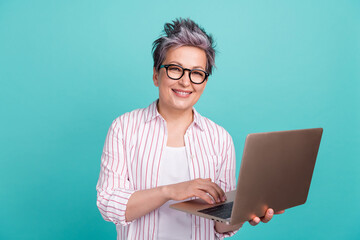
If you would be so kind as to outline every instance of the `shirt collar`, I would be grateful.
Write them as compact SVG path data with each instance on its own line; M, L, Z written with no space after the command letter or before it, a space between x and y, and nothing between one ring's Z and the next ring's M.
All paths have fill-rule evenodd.
M158 99L151 103L145 110L145 123L149 122L158 117L164 120L165 121L158 111L157 109L157 105ZM196 111L194 107L192 107L194 119L192 124L190 126L193 124L198 127L202 132L204 129L203 122L203 117Z

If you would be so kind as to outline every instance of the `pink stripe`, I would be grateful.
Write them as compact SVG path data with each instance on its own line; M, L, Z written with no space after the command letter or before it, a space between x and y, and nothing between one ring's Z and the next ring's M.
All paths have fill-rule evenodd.
M224 156L224 151L226 148L226 143L227 139L224 139L223 143L222 152L221 150L221 155ZM219 135L219 137L220 137L220 136ZM219 142L220 142L220 141L219 140ZM226 154L226 153L225 152L225 154Z
M141 187L137 189L142 190L142 163L140 166L140 172L136 169L136 180L140 182L137 186L141 185L139 186ZM141 231L141 227L138 227L143 225L142 222L144 221L144 217L141 217L137 222L136 226L136 230L135 239L139 239L137 237L138 233L140 237ZM143 133L142 131L142 133L140 142L138 151L139 151L138 155L137 162L136 164L138 164L141 147L141 143L143 142L142 138L143 139L144 134L147 124L148 123L144 123ZM149 111L148 110L148 114L145 120L148 119L149 115ZM145 146L144 149L143 154L145 151ZM138 168L138 165L135 167ZM143 160L143 159L144 158L140 159Z
M113 170L113 165L114 161L117 160L117 165L116 171L117 173L117 169L120 162L120 158L119 145L118 143L116 144L117 148L117 158L118 159L115 159L115 158L114 147L114 141L112 141L112 150L114 158L114 160L112 161L111 169ZM113 183L112 187L115 187L115 176L113 175L112 177ZM119 126L117 133L117 135L112 137L114 138L112 139L117 138L118 138L119 135L118 134L120 130L120 128ZM121 118L119 120L120 122L120 126L121 124ZM115 134L115 130L114 128L114 132ZM123 161L125 159L124 157ZM119 139L118 140L119 142Z
M123 233L122 229L123 231L123 228L120 228L120 232L119 235L120 235L123 240L124 238Z
M136 121L134 125L133 132L134 135L135 133L135 131L139 128L138 123L139 119L143 118L142 117L143 110L139 110L141 111L138 111L136 117L135 116ZM139 118L139 116L141 112L141 116Z
M112 208L118 211L125 212L125 210L119 209L115 207L106 205L102 203L100 203L102 202L98 200L97 202L101 205L105 207L106 208Z
M201 137L201 143L202 143L201 145L203 146L204 150L205 153L208 152L208 153L204 155L206 155L208 168L209 178L211 175L210 169L211 171L210 165L211 159L209 158L212 158L210 151L210 146L207 138L205 132L203 137L202 139ZM203 138L205 138L207 144L204 143L204 139ZM215 175L215 168L213 168L214 172L214 177ZM213 179L211 180L215 182L215 179ZM207 151L206 150L205 148L207 147ZM214 162L213 160L212 162Z
M198 227L197 230L199 233L199 239L201 239L201 232L200 227ZM199 226L200 226L201 222L200 217L195 217L197 218L199 222Z
M224 180L225 186L225 191L226 191L230 190L228 188L228 181L230 180L229 177L228 173L226 173L231 171L226 171L227 168L228 170L228 162L230 161L226 161L225 172L225 182ZM226 156L227 151L226 149L225 156L227 159L227 154ZM226 142L225 146L227 146L227 140L226 138Z
M210 145L206 137L207 143L207 145L212 147L214 156L216 153L214 146L214 144L212 144ZM210 132L209 125L208 126L208 121L205 121L205 123L209 132ZM210 133L209 136L211 140L212 135Z
M147 175L148 171L148 167L151 154L152 147L155 134L157 120L156 118L155 123L154 130L152 136L152 138L150 146L149 153L147 158L145 178L146 180L148 179ZM147 184L146 183L145 188L147 188ZM150 128L149 131L150 133ZM155 155L154 156L155 158Z
M107 168L106 165L108 163L109 153L108 147L110 139L110 135L112 130L112 125L109 129L108 133L104 147L103 161L101 165L103 171L102 172L102 186L106 187L106 172L105 172Z
M123 116L126 117L127 117L128 122L127 123L126 130L124 126L123 125L123 129L125 129L125 139L129 139L128 134L128 128L130 124L130 116L132 116L128 113Z
M115 122L115 124L111 132L112 138L110 139L111 143L111 146L113 146L113 140L114 130L116 127L117 126L117 122ZM110 185L109 184L110 172L106 177L106 187ZM110 158L109 160L109 156L108 155L108 159L106 167L108 169ZM112 148L111 153L113 155L110 155L114 157L114 153ZM108 145L108 152L110 152L110 145Z
M149 123L145 126L144 130L147 126L146 138L143 150L141 159L142 163L140 166L140 189L143 190L141 189L146 189L146 187L147 186L143 186L143 176L142 177L143 169L142 171L143 165L144 160L145 162L144 156L146 151L146 147L148 140L149 134L151 127L151 123ZM145 182L144 184L145 185Z
M122 129L125 129L125 138L122 139L123 153L123 159L122 164L123 164L121 172L121 176L128 175L126 170L125 175L124 172L126 163L127 165L126 150L126 144L130 142L126 140L130 139L129 138L128 135L128 131L130 120L131 115L128 113L129 114L125 114L124 117L127 116L128 118L128 122L126 127L126 129L124 125ZM123 188L126 188L126 181L123 181ZM120 177L119 180L120 182Z
M158 163L157 175L156 180L156 186L155 184L156 188L158 186L158 182L159 176L158 178L159 174L159 169L162 155L163 151L164 143L166 135L164 133L163 139L161 151ZM165 132L166 130L166 126L164 126Z
M163 125L164 129L163 140L161 146L160 156L159 156L157 172L156 178L156 182L155 187L158 187L159 171L162 155L165 143L166 133L166 127L167 126ZM155 211L154 213L153 230L153 239L155 239L155 232L156 226L156 222L155 219L156 221ZM159 129L159 135L160 133L160 127Z
M195 224L195 239L197 239L197 228L198 230L197 223L197 216L194 216L195 222L194 220Z
M142 141L146 126L144 125L142 134L141 139L139 143L137 156L136 167L136 173L135 171L136 176L136 178L135 176L136 182L135 186L138 190L139 188L139 186L141 183L140 184L138 183L139 179L138 172L139 174L138 169L139 155L140 153L141 145L143 141ZM140 188L141 190L141 185Z
M109 195L121 198L126 200L130 199L113 193L108 193L105 189L104 192L108 195ZM100 192L99 195L101 195ZM125 191L124 193L126 193Z
M111 171L113 171L113 164L115 159L114 144L114 138L116 138L116 136L113 136L112 141L112 155L114 158L111 162ZM112 187L114 187L115 183L114 184L115 180L114 173L112 173ZM113 135L115 134L115 130L114 128ZM117 159L118 161L120 160L118 159ZM120 130L120 127L119 128Z
M122 138L123 154L123 158L121 162L120 159L120 153L119 156L119 163L120 161L123 165L122 164L121 176L124 176L124 172L126 164L126 155L125 142ZM125 180L123 183L123 188L125 188L126 184L125 185ZM127 133L128 126L126 127L126 131ZM130 117L129 118L130 120ZM119 149L118 150L119 152Z
M120 186L120 176L125 176L124 177L124 179L126 179L127 175L128 175L127 171L125 171L125 165L126 167L127 161L126 154L125 145L123 142L122 146L123 144L123 159L122 164L123 164L121 172L121 174L119 177L119 184ZM125 190L126 186L126 180L125 180L123 182L123 187ZM124 174L124 170L125 172ZM120 160L119 161L120 163Z
M152 163L152 168L151 172L153 173L154 171L154 164L156 160L156 156L158 151L157 151L159 148L160 130L160 129L157 125L157 128L156 128L158 132L157 140L156 143L155 150ZM163 137L163 141L161 145L160 159L159 157L158 162L158 167L160 164L161 158L161 154L163 147L163 145L165 137ZM151 181L150 181L152 185L154 185L153 176L153 174L150 175L151 177ZM157 178L156 181L155 186L157 186Z
M146 174L146 179L148 179L147 177L148 167L148 163L150 159L150 153L151 151L154 138L157 127L158 118L156 118L155 123L153 135L153 139L152 140L150 149L147 163ZM159 132L161 131L158 131L158 136L157 138L152 161L152 170L151 172L153 173L155 159L156 155L156 151L158 148ZM148 233L150 233L150 224L151 220L150 218L150 214L148 214ZM150 185L154 185L153 183L153 179L152 178L153 174L151 174L150 177ZM154 230L153 233L154 235ZM150 187L152 186L148 186Z
M117 216L122 220L125 220L125 217L123 216L110 211L105 210L100 207L98 207L102 212L106 213L110 213Z
M137 236L139 233L140 235L139 230L140 232L139 225L142 218L138 219L137 218L136 224L135 235L134 239L138 239Z
M199 144L199 148L200 152L203 165L203 167L204 173L202 174L204 178L208 177L206 175L206 171L207 173L205 166L205 162L204 155L206 154L203 154L202 145L204 148L204 144L201 144L197 133L196 132L196 136ZM207 161L208 163L208 167L209 165L209 160L207 156L208 161ZM208 169L209 170L210 170L209 166Z
M143 173L143 165L144 161L148 162L148 160L145 160L144 157L146 150L146 143L143 150L142 158L141 156L142 164L140 166L140 188L141 190L146 189L146 183L147 179L145 178L143 182L143 177L144 177L142 173ZM146 221L145 222L146 216L142 218L141 217L141 222L142 230L143 228L144 230ZM148 128L148 131L147 131L145 143L149 142L148 141L148 138L150 134L149 133L151 128L151 124ZM143 240L144 238L144 231L142 231L143 235ZM151 150L152 149L149 149L149 153ZM144 185L143 187L143 183L144 181ZM149 122L148 124L150 124Z
M215 148L215 143L216 143L215 139L216 141L215 137L212 136L215 136L215 132L213 127L212 126L212 125L209 121L210 120L205 121L207 126L209 126L211 127L211 132L209 128L209 133L210 131L213 135L210 134L210 137L214 137L211 139L213 140L212 145L213 148ZM207 123L209 122L209 125Z
M112 202L125 206L127 205L125 204L114 200L108 199L102 196L102 200L103 199L109 202Z
M205 218L203 218L204 223L205 227L204 232L204 238L206 239L210 239L206 237L207 233L207 222Z
M218 143L219 146L218 147L219 151L218 149L219 153L221 148L220 145L220 141L221 137L220 139L219 127L217 126L215 126L215 130L216 128L218 139L217 137L218 141L219 145ZM222 153L221 154L222 156Z
M215 162L216 160L217 162L217 157L215 152L214 145L212 144L210 145L207 136L206 138L206 134L205 137L209 151L210 153L210 146L212 146L213 153L212 153L215 157L216 159L212 161L213 163L213 174L214 178L216 177L216 172L215 167L216 169ZM207 121L205 121L205 123L207 127L207 129L209 129ZM211 138L211 135L209 135L209 138ZM215 179L213 179L212 180L215 182ZM210 168L209 169L210 171Z
M120 155L119 148L119 144L116 144L117 146L118 159L116 168L116 172L118 172L118 167L120 163ZM119 136L120 128L118 128L118 130L116 134L117 138Z
M200 178L202 177L201 172L199 160L199 158L196 150L197 150L195 147L194 152L195 156L198 170L198 176L196 177ZM192 134L193 138L193 142L195 146L196 145L195 140L195 133Z
M190 144L189 149L190 149L191 160L193 167L193 174L195 180L196 178L195 169L193 155L191 148L192 148L192 144ZM190 137L188 135L188 139L189 143L191 143Z

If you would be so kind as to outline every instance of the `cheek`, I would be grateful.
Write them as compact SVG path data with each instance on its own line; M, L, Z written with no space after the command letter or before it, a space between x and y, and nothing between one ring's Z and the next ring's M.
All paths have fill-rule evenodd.
M158 86L160 94L167 95L168 95L168 94L171 90L171 88L172 82L171 82L166 79L162 79L164 78L160 79L159 80L159 84Z
M176 83L176 82L166 78L161 78L159 84L160 87L165 90L170 90Z
M196 92L199 92L197 93L202 94L205 88L205 84L204 86L199 86L195 87Z
M160 73L158 76L158 82L159 86L165 86L167 81L166 80L166 79L163 73Z

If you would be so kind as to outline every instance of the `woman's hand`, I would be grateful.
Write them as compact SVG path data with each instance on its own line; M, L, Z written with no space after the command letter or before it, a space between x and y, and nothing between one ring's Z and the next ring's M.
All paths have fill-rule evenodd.
M174 200L179 201L187 199L193 197L199 197L205 201L209 204L213 204L222 202L226 200L226 197L224 192L216 183L212 182L210 178L204 179L199 178L194 180L179 183L165 186L165 190L169 200Z
M211 179L195 179L195 180L169 185L167 185L149 189L136 191L131 196L128 201L125 215L126 221L130 222L131 221L139 218L160 207L169 200L184 200L191 197L199 197L209 203L224 201L225 199L225 194L219 186L211 181Z
M272 218L274 214L281 214L285 212L285 210L278 211L274 213L273 209L269 208L270 209L267 209L265 216L260 218L259 217L255 217L251 220L249 222L252 226L256 226L260 221L264 223L265 223L269 222ZM245 222L242 222L236 225L227 225L223 223L217 222L215 224L215 228L217 232L222 233L233 231L235 231L241 228Z
M260 217L255 217L251 220L249 222L252 226L256 226L260 221L264 223L265 223L269 222L272 218L274 214L281 214L285 212L285 210L278 211L274 213L274 210L270 208L266 210L266 212L264 217L258 218Z

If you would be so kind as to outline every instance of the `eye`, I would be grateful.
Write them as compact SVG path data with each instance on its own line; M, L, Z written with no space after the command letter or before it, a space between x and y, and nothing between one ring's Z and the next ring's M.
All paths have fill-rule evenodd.
M168 68L169 71L176 72L182 72L182 69L180 67L172 65L171 64Z
M203 77L205 76L205 73L201 71L197 70L193 70L195 71L192 71L192 73L194 76L198 76Z

